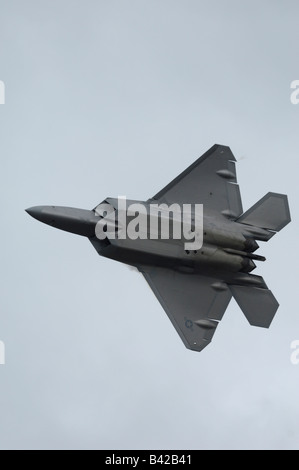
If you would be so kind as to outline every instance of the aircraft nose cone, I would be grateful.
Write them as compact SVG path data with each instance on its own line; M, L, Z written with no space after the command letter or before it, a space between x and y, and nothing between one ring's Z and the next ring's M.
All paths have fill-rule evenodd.
M26 209L27 213L37 220L46 224L62 230L91 238L95 236L95 226L99 219L93 211L68 207L52 206L37 206Z
M35 207L31 207L27 209L26 210L26 211L29 215L38 220L42 221L42 214L43 206L33 206Z

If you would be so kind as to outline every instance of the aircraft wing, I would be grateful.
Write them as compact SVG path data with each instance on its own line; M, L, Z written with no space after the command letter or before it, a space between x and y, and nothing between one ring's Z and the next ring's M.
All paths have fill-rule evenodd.
M169 204L173 203L188 204L196 203L201 204L210 209L217 211L230 218L235 219L243 213L240 191L237 182L235 164L235 157L228 146L215 145L210 149L170 183L155 195L153 199Z
M165 268L144 266L139 268L173 324L185 345L189 349L196 351L200 351L206 347L211 341L219 322L222 318L225 311L231 299L232 295L227 285L215 279L195 274L184 273Z

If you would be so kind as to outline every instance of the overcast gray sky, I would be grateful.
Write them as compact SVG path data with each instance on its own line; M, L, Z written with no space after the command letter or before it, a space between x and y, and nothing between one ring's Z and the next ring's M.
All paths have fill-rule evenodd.
M0 105L1 219L1 259L0 338L6 345L6 366L0 366L0 449L31 448L178 449L299 448L299 367L290 363L290 343L299 338L298 285L298 149L299 107L290 103L290 82L298 79L299 1L173 0L0 0L0 78L6 85L6 105ZM269 191L288 193L293 221L258 252L268 258L255 272L263 276L281 304L270 331L250 327L236 303L232 301L215 335L213 343L199 355L186 349L141 275L116 262L99 257L88 240L50 228L31 219L23 210L33 205L52 204L91 208L108 196L126 195L129 199L148 199L215 143L229 145L238 160L237 171L245 210Z

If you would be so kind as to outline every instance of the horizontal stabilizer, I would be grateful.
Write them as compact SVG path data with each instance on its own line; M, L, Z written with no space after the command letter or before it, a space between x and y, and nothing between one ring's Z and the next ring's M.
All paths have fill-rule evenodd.
M230 289L236 301L251 325L265 328L269 328L279 306L277 301L273 294L269 289L264 289L250 286L230 286Z
M277 232L279 231L289 223L291 219L287 195L270 192L237 219L237 222L270 230Z

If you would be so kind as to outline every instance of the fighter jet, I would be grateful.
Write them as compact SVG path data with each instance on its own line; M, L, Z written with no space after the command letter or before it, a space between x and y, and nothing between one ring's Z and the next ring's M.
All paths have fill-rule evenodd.
M27 209L28 213L37 220L56 228L87 237L100 255L136 267L144 276L187 348L199 352L209 344L233 296L251 325L268 328L276 314L279 304L261 276L250 274L256 267L254 261L265 261L264 257L255 253L259 246L256 240L267 241L291 221L287 195L270 192L247 211L243 212L239 187L237 181L234 156L228 146L215 145L148 201L129 201L117 198L108 198L92 210L52 206L38 206ZM163 235L162 225L168 219L168 225L168 236ZM184 229L188 218L189 230ZM138 220L133 220L139 210ZM194 243L189 242L193 233ZM182 210L187 206L187 214ZM170 235L170 225L174 229ZM195 244L196 233L199 238ZM202 212L196 212L201 206ZM140 206L144 208L143 215ZM199 224L196 228L196 219Z

